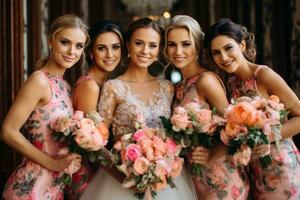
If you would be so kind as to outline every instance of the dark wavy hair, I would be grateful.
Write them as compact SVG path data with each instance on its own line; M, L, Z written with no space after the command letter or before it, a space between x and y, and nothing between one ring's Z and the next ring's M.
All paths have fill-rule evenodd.
M91 42L90 43L87 47L86 52L86 59L89 66L92 65L92 61L93 62L89 55L93 47L95 41L98 36L103 33L111 32L115 33L119 37L121 44L121 48L122 54L120 55L124 56L124 32L121 26L116 22L109 20L103 20L98 22L97 22L91 26L89 30L89 34Z
M205 34L204 45L206 52L211 59L212 56L210 52L211 52L211 43L214 38L220 35L224 35L233 39L239 44L244 40L246 44L246 49L243 53L246 59L250 61L251 62L255 62L256 56L256 52L253 33L248 32L246 27L243 26L239 24L234 23L231 19L226 18L222 18L216 23L211 26Z

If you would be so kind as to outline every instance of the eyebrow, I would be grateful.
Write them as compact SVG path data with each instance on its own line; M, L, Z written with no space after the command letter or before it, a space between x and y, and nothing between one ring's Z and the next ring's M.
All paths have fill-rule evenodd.
M66 40L70 42L74 42L73 41L63 36L59 39L62 40ZM76 44L82 44L82 45L86 42L76 42Z
M102 43L98 44L95 45L96 47L103 46L118 45L122 45L121 44L120 42L115 42L117 43L110 44L106 45L108 44L100 44Z
M233 45L229 43L230 44L227 44L220 48L221 49L223 49L230 45ZM219 49L213 49L210 51L219 51Z

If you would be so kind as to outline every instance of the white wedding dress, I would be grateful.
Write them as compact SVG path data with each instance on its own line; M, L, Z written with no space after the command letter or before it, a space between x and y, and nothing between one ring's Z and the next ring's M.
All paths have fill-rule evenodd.
M130 133L134 131L134 124L137 113L142 114L146 121L148 127L156 127L161 126L159 116L169 117L172 98L173 96L173 86L169 81L158 79L154 81L140 84L127 82L118 78L106 82L103 87L99 104L99 111L106 121L111 124L114 135L114 138L119 138L119 136L126 133ZM103 169L99 169L97 173L96 173L81 197L81 200L135 200L134 191L122 187L120 183ZM193 183L191 177L183 167L182 174L174 179L177 188L172 188L168 185L166 189L158 191L155 200L196 200L197 198ZM145 101L139 98L131 88L143 87L148 84L148 88L152 86L159 89L150 96L152 97ZM117 105L116 109L112 111L113 105Z

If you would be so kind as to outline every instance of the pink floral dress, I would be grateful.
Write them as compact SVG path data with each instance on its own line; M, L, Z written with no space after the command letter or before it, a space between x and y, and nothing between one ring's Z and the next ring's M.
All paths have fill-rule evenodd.
M68 200L79 199L82 194L86 188L89 182L96 171L96 167L89 163L87 159L83 158L82 159L82 165L80 169L75 173L72 176L72 180L71 185L66 187L65 194L65 196ZM78 85L87 80L94 80L92 76L86 75L82 75L77 81L75 87L75 89Z
M27 138L34 146L53 158L60 157L60 150L66 145L57 142L53 138L53 132L49 127L50 122L63 115L69 115L73 114L73 108L70 96L71 94L71 89L68 83L60 76L56 76L43 72L49 81L50 89L51 87L52 97L48 104L32 112L25 124L25 129ZM35 200L53 200L64 199L64 193L63 195L64 185L59 180L63 173L51 171L30 160L24 158L22 163L17 168L9 178L4 188L3 197L4 199L9 200L15 199L22 200L28 199Z
M300 198L300 159L299 152L297 148L291 138L286 138L280 142L278 149L275 144L271 144L271 154L273 161L271 165L264 169L260 163L259 159L251 160L249 164L249 175L252 184L251 187L254 193L254 198L260 200L278 199L299 200ZM251 96L260 95L257 89L256 82L256 75L260 68L257 69L253 76L246 80L241 80L234 76L229 79L228 84L228 89L232 98L237 98L244 95Z
M248 196L249 188L249 183L245 168L237 168L232 165L226 158L225 153L224 156L220 156L219 158L209 161L207 166L203 170L203 175L200 177L194 178L194 183L201 200L246 200ZM198 96L196 83L203 73L195 75L194 76L177 84L175 91L175 97L173 107L186 104L190 102L200 102L203 106L208 108L210 107L207 103L202 101ZM203 72L206 73L213 73L211 72Z

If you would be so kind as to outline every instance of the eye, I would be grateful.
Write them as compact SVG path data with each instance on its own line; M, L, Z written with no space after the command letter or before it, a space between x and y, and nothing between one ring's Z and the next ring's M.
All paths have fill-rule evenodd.
M212 56L216 56L221 53L217 51L212 51L211 54Z
M78 50L83 49L84 45L83 47L83 44L76 44L76 47Z
M176 47L176 44L171 42L169 42L168 45L168 47Z
M101 52L102 52L106 50L106 47L104 46L100 46L96 49Z
M158 45L156 44L151 44L148 46L152 49L154 49L158 47Z
M71 43L67 40L61 40L60 43L65 46L69 45Z
M139 41L136 41L135 44L137 46L141 46L143 43Z
M118 50L122 47L118 44L114 45L112 47L113 50Z
M225 51L229 51L234 47L230 45L231 46L226 46L225 49Z
M191 46L191 43L189 42L185 42L181 45L184 47L188 47Z

